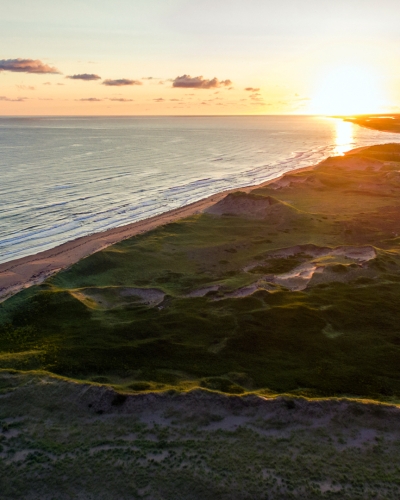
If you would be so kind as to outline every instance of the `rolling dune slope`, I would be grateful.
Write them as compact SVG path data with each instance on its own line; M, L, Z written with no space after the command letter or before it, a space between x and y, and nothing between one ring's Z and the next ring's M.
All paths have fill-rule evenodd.
M388 145L359 150L345 156L331 158L309 170L290 174L269 184L243 192L231 193L203 212L171 223L113 245L84 259L40 284L19 293L0 305L0 368L23 370L41 370L72 378L107 384L120 391L135 392L170 389L185 390L199 387L231 394L255 393L272 395L286 393L310 397L333 396L364 397L396 403L400 397L400 185L400 145Z

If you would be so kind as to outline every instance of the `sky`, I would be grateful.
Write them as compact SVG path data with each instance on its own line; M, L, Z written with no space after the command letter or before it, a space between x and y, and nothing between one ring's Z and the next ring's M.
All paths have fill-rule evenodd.
M400 112L400 0L233 0L45 0L0 0L2 23L0 34L0 115L211 115L248 114L338 114Z

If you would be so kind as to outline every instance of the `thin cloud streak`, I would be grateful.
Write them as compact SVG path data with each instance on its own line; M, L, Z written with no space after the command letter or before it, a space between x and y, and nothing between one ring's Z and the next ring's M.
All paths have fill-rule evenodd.
M118 102L132 102L133 100L134 99L120 98L110 98L107 100Z
M184 74L184 75L176 77L173 81L173 88L184 88L205 89L209 89L232 85L232 81L228 79L221 81L214 77L213 79L204 79L203 76L192 77L189 75Z
M86 73L82 74L78 74L72 75L65 77L68 79L76 80L91 81L99 80L102 78L98 75L94 74L89 74Z
M128 86L139 85L143 85L142 81L137 80L123 79L117 79L113 80L111 79L107 79L102 82L103 85L110 86Z
M6 60L4 59L0 60L0 72L4 71L17 72L21 72L37 74L61 74L59 70L46 64L39 60L25 59L17 58L19 59L10 59Z
M80 101L93 102L100 102L104 100L101 99L92 97L90 98L86 98L76 99L76 101Z
M5 96L0 96L0 101L13 102L23 102L27 99L26 97L22 97L14 99L9 98Z

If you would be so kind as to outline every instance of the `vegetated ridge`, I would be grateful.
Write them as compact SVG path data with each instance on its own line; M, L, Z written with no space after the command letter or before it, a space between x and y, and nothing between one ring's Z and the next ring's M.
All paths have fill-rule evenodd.
M0 305L0 369L41 371L107 385L126 393L172 389L184 391L198 387L230 394L256 393L262 395L290 394L311 397L347 396L397 402L400 396L400 226L400 145L393 144L366 148L345 156L329 158L312 170L288 174L280 179L250 193L233 193L203 213L162 227L119 243L92 255L42 283L17 294Z

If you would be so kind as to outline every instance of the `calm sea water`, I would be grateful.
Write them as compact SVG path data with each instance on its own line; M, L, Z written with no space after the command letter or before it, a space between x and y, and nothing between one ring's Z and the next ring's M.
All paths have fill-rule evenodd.
M199 117L61 118L53 117L31 118L0 118L0 263L39 252L81 236L137 221L187 204L226 189L259 183L293 169L313 164L333 154L339 154L355 147L388 142L400 142L399 135L366 130L338 120L313 117L270 116L266 117Z

